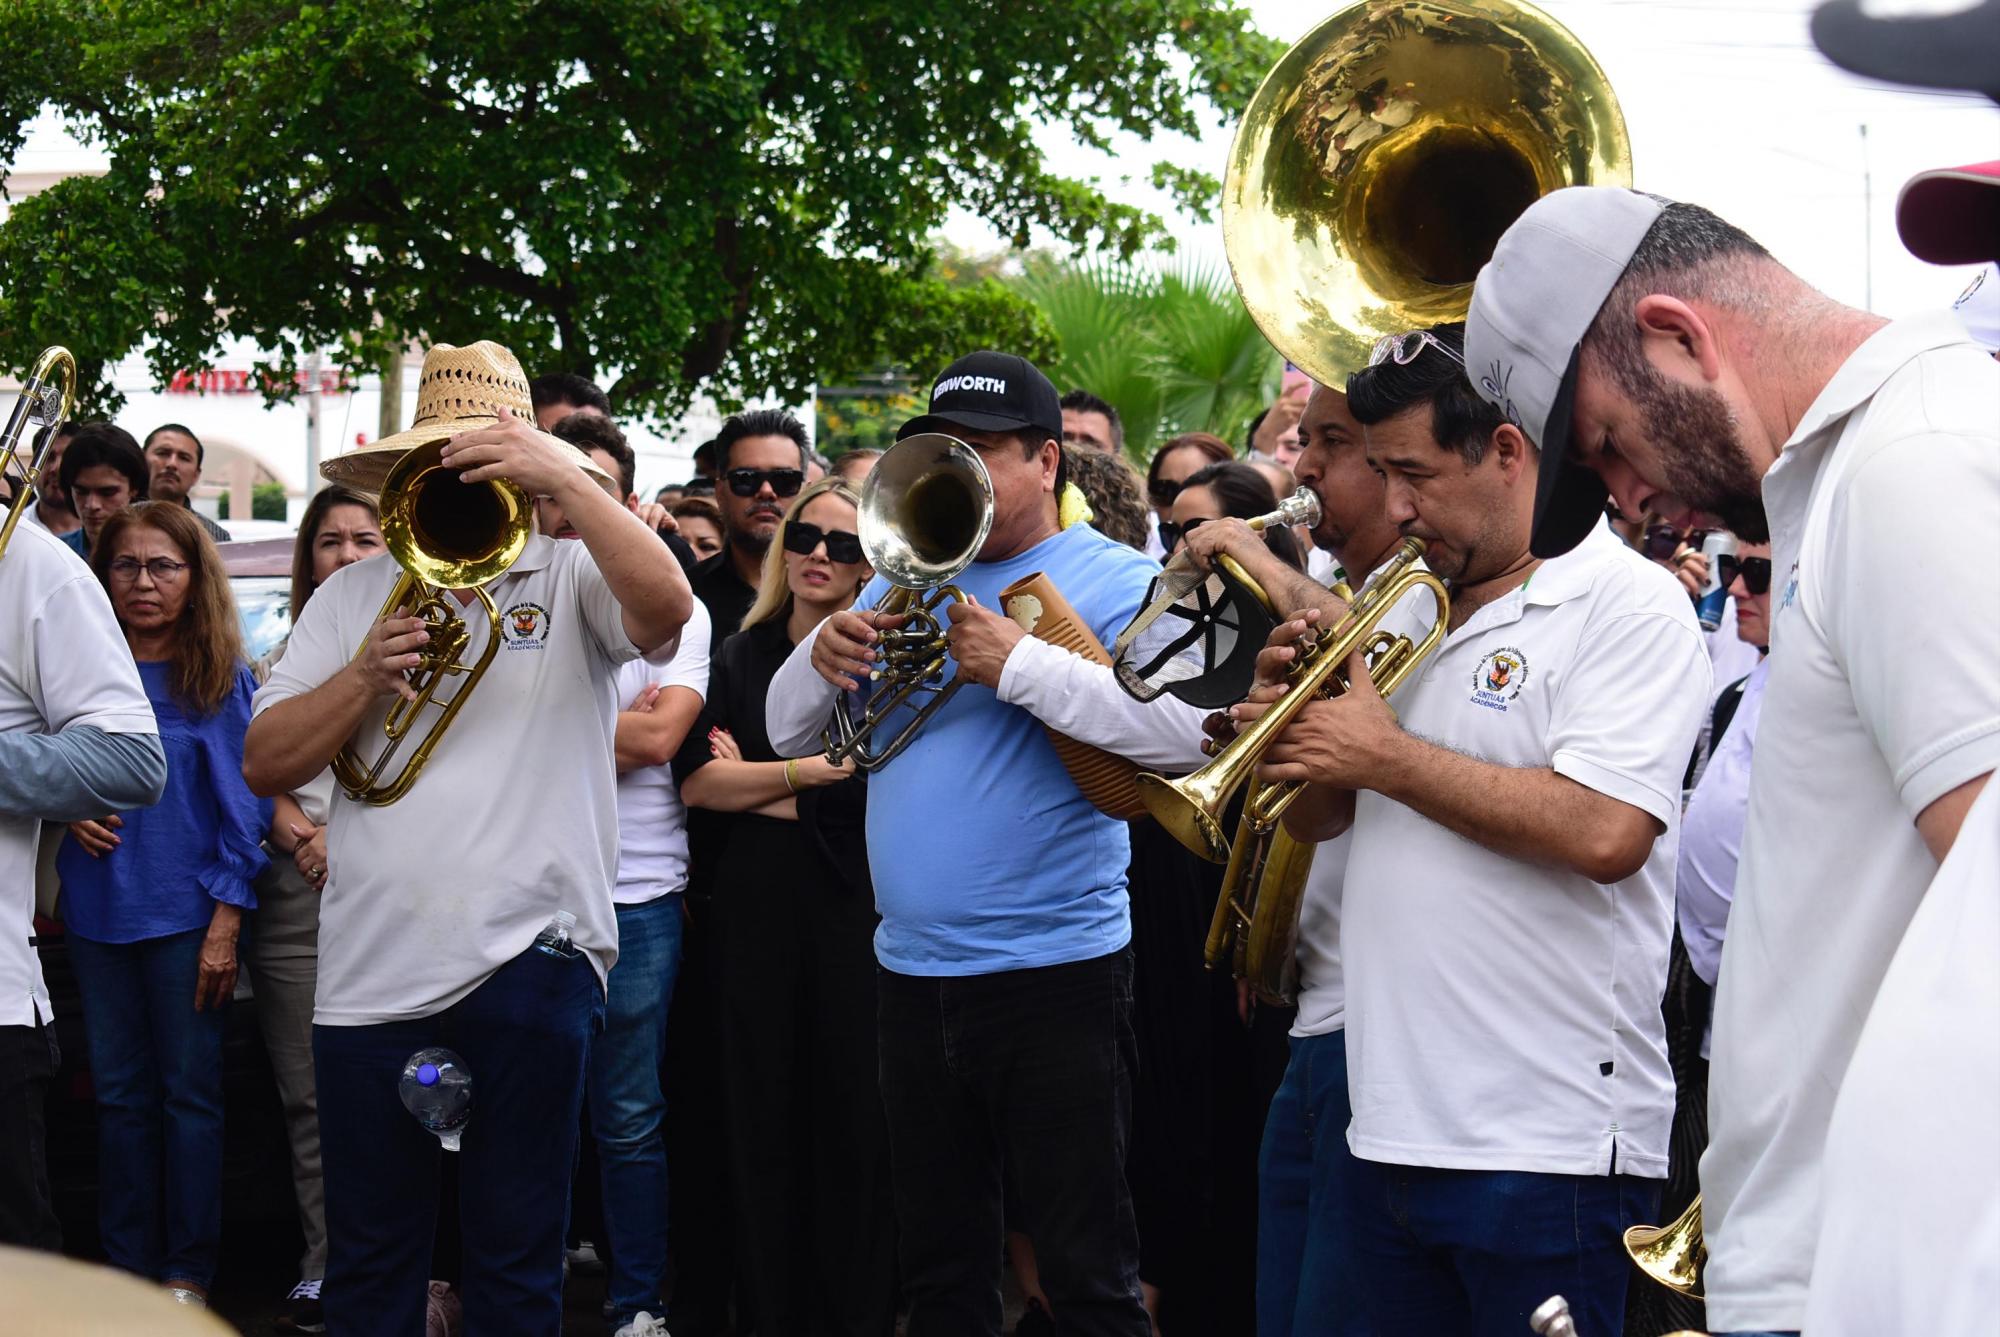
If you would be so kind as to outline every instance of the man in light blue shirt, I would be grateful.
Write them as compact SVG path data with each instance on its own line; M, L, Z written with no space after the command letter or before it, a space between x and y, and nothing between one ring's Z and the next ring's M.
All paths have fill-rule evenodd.
M1034 1239L1043 1285L1067 1332L1145 1337L1151 1329L1138 1290L1138 1238L1125 1174L1133 1060L1127 829L1085 800L1048 740L1051 729L1149 766L1185 770L1201 762L1200 712L1173 701L1143 707L1119 691L1110 669L1032 637L1000 611L1002 590L1041 571L1106 645L1137 612L1158 565L1086 526L1060 527L1057 504L1065 483L1058 395L1045 376L1022 358L984 351L959 359L934 384L928 413L905 424L898 436L944 432L974 447L993 482L993 523L975 561L953 581L970 599L951 603L947 678L965 684L869 783L868 839L878 904L880 1077L891 1142L903 1277L912 1303L910 1337L999 1333L1003 1173L1019 1193L1020 1227ZM836 693L866 684L880 631L900 622L872 611L890 587L878 577L850 613L836 614L799 645L771 685L767 715L774 746L791 756L815 752Z

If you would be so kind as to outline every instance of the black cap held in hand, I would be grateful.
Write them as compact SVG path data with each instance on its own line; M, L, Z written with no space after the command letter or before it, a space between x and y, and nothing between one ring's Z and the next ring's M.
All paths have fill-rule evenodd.
M1061 440L1062 424L1059 396L1052 382L1032 364L1020 356L983 350L955 360L938 378L931 389L928 412L905 423L898 432L898 440L927 431L951 434L954 428L991 432L1012 432L1027 428L1041 429L1054 439Z

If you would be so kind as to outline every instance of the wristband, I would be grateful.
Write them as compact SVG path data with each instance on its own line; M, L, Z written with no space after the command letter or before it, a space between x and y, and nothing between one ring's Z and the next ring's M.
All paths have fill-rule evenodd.
M784 776L789 790L794 794L798 793L799 782L798 759L787 759L784 764Z

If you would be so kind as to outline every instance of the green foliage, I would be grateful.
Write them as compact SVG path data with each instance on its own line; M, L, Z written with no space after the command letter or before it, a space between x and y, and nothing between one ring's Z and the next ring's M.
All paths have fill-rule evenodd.
M251 517L258 520L284 521L287 517L287 496L283 484L269 480L252 485ZM218 515L221 520L231 519L231 494L226 491L218 499Z
M18 205L0 230L0 362L21 367L47 341L76 351L91 411L115 405L105 366L141 348L157 374L211 364L226 337L267 348L284 383L306 347L334 347L350 373L368 372L401 343L500 338L532 373L563 369L608 379L622 412L662 420L702 388L728 403L757 393L801 398L809 385L885 363L929 371L978 343L1047 355L1052 336L1016 293L981 275L971 284L939 273L931 238L953 208L974 213L1023 246L1041 228L1062 244L1126 258L1170 243L1163 220L1050 171L1033 139L1038 124L1059 124L1084 140L1198 130L1202 116L1232 117L1277 53L1232 0L1073 0L1061 5L865 0L833 5L741 0L9 0L9 76L0 86L0 165L15 160L28 122L46 105L111 155L106 176L68 180ZM1213 199L1214 180L1176 168L1159 179L1191 206Z
M1222 266L1185 262L1161 270L1089 258L1073 263L1031 263L1017 286L1038 307L1054 332L1059 351L1044 367L1060 389L1084 388L1114 404L1124 422L1127 454L1143 465L1159 442L1184 431L1206 431L1240 443L1250 420L1274 398L1283 362L1258 331Z

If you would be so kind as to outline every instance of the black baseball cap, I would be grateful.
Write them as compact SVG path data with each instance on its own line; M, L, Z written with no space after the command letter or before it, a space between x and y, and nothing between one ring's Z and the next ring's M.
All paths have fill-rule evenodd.
M1853 73L1891 83L1980 92L2000 102L2000 0L1989 0L1936 13L1938 6L1890 6L1865 0L1828 0L1815 11L1809 24L1813 41L1832 62Z
M901 425L897 439L928 432L950 433L954 427L989 432L1011 432L1032 427L1046 431L1051 438L1061 440L1062 424L1059 396L1051 381L1029 361L1016 355L984 350L957 359L939 375L931 390L928 412Z

